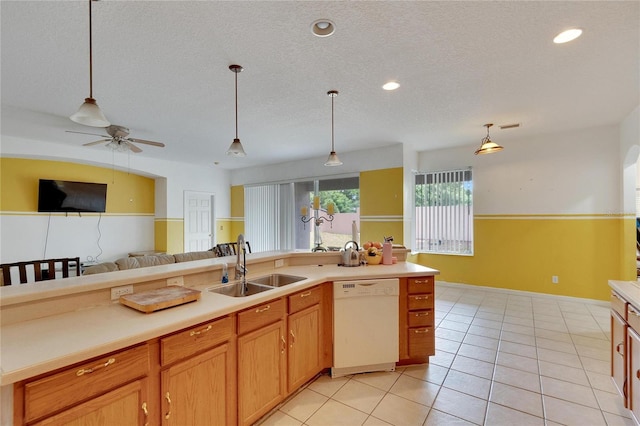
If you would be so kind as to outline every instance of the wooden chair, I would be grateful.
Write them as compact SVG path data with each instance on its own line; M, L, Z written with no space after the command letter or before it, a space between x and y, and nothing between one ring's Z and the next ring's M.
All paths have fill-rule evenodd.
M218 244L213 249L217 257L236 255L237 253L237 242L231 242ZM245 242L247 252L251 254L251 247L249 242Z
M61 265L62 278L66 278L70 276L70 271L75 269L75 275L80 276L80 261L78 256L74 258L63 258L39 260L23 262L0 264L0 268L2 272L2 285L13 285L11 273L12 269L17 268L20 284L28 282L28 271L33 269L34 280L39 281L56 279L56 266Z

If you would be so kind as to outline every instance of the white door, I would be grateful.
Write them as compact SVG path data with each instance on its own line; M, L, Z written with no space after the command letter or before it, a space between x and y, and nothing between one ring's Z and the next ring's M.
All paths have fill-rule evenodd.
M202 192L185 191L184 202L184 252L201 251L205 251L212 248L215 240L214 235L214 223L213 206L214 194Z

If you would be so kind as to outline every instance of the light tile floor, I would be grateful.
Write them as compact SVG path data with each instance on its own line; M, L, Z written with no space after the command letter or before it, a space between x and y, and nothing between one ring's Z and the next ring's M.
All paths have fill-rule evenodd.
M436 355L431 357L429 364L402 367L393 372L368 373L333 379L326 375L317 378L262 420L263 426L282 425L332 426L337 425L549 425L634 425L610 379L609 307L606 303L584 303L580 300L439 283L436 288Z

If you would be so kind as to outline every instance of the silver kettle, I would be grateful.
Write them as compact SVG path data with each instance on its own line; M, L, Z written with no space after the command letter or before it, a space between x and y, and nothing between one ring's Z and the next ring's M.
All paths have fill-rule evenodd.
M358 246L357 242L353 241L348 241L345 245L343 250L342 257L342 262L343 266L351 267L360 266L360 255Z

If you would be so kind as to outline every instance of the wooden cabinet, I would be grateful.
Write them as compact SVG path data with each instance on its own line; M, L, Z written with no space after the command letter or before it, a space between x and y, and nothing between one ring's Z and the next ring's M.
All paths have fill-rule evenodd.
M419 363L428 362L428 357L435 354L434 300L435 296L434 289L434 276L424 277L404 278L400 280L399 310L400 344L399 352L400 364Z
M229 316L197 326L160 339L162 368L161 375L161 417L163 425L227 425L236 423L236 374L235 351L235 326L234 317Z
M76 426L89 425L108 425L131 426L147 425L149 413L147 405L147 379L141 379L120 387L110 392L82 403L58 414L31 424L35 426L56 425Z
M251 308L238 313L237 365L238 369L238 424L248 425L253 423L283 400L286 394L286 377L287 347L285 323L286 307L285 299L277 299Z
M625 408L627 405L626 392L627 360L626 356L627 352L626 348L627 344L627 324L625 318L618 313L615 309L611 309L611 374L614 383L620 394L624 396ZM626 305L622 314L626 316Z
M640 335L630 327L628 330L627 346L629 355L628 358L629 372L627 382L627 408L630 409L633 416L637 424L640 423Z
M59 371L18 384L15 388L17 395L23 395L22 404L15 404L14 424L114 424L141 425L146 424L149 411L147 399L148 389L146 377L149 372L149 347L145 344L90 360Z
M312 378L322 369L321 364L322 351L321 346L322 339L321 318L322 287L317 286L312 288L292 295L288 297L289 312L288 321L288 391L292 392Z

